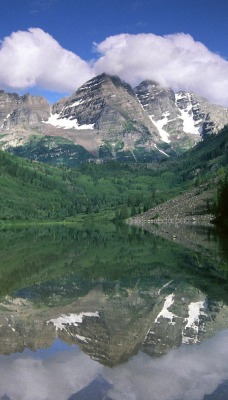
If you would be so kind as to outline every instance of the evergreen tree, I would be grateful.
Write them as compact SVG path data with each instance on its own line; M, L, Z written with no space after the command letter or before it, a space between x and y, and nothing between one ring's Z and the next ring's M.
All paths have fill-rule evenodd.
M228 171L225 176L218 189L217 198L217 202L215 212L217 221L223 224L226 221L228 221Z

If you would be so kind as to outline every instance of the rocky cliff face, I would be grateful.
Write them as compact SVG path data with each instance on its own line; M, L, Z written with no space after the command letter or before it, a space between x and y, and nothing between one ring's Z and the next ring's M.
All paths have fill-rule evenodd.
M157 129L152 122L147 113L140 105L134 92L130 86L123 82L117 77L112 77L105 74L102 74L89 81L81 87L68 99L66 99L64 104L58 103L53 106L52 114L45 123L55 126L59 129L76 129L75 137L81 142L86 135L90 135L90 141L93 141L94 153L102 157L115 158L129 158L133 160L137 160L137 151L153 152L155 157L159 155L158 146L163 144L159 136ZM89 151L91 148L91 143L86 143L84 139L84 146Z
M133 90L129 85L123 82L117 77L102 74L85 83L71 97L62 99L51 107L45 99L29 95L20 96L16 94L10 94L0 91L0 146L4 149L12 152L17 155L24 155L29 158L40 159L47 162L51 156L58 163L58 152L65 155L64 160L71 157L75 158L75 163L82 161L79 155L83 153L83 161L93 157L101 159L115 159L123 161L150 161L154 159L165 159L189 148L208 134L215 133L228 122L228 110L220 106L212 105L202 98L191 93L182 92L174 93L172 89L162 87L152 81L144 81ZM45 137L45 158L41 153L44 137ZM62 139L67 148L61 149L59 138ZM39 137L42 142L39 146ZM46 156L51 151L50 157Z
M104 291L101 285L72 303L64 306L39 308L33 306L32 302L24 299L7 297L1 304L0 325L1 338L0 349L0 354L10 354L14 352L21 352L26 348L33 350L49 347L57 337L69 344L77 344L88 355L102 364L112 366L125 362L140 350L153 357L167 353L170 349L175 348L183 344L188 345L201 342L218 331L227 327L228 317L228 307L222 301L209 300L203 292L191 286L175 281L164 280L160 285L152 285L145 287L116 287L109 295Z
M20 145L24 145L29 139L30 136L36 134L44 134L42 120L48 118L50 111L50 105L44 98L40 97L32 96L28 94L21 96L14 93L5 93L4 91L0 91L0 142L0 147L7 150L10 147L16 147Z
M4 131L9 131L18 130L24 128L41 128L42 120L48 118L50 111L50 105L44 98L40 97L32 96L28 94L21 96L17 94L13 93L5 93L4 91L0 91L0 125L2 133L7 133Z
M168 88L164 88L152 81L145 81L135 88L136 96L143 107L147 112L152 122L157 128L162 140L168 143L178 150L188 149L204 137L209 134L215 133L228 123L228 110L221 106L210 104L207 100L192 93L182 91L177 93Z

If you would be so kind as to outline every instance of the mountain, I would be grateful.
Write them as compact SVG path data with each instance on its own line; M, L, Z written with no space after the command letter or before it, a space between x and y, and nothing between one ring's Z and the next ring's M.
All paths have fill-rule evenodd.
M63 98L51 107L44 98L28 95L20 96L16 94L0 91L0 124L1 128L0 147L16 155L53 164L66 164L72 166L91 159L96 160L115 159L119 161L135 161L139 162L166 159L173 157L191 147L207 135L216 132L228 122L228 110L221 106L211 104L204 99L191 93L181 92L175 94L173 90L159 86L155 81L144 81L133 90L129 85L122 81L118 77L101 74L87 82L68 98Z
M175 94L172 89L162 87L155 82L151 81L144 81L134 89L137 97L142 106L149 116L154 125L156 126L160 135L163 140L171 145L177 150L182 151L191 147L207 135L218 132L228 121L228 110L221 106L211 104L205 99L192 93L182 91Z
M50 105L45 99L40 96L33 96L29 94L21 96L15 93L5 93L2 89L0 92L0 115L1 137L1 146L4 150L10 146L17 146L26 142L31 134L40 133L44 133L45 129L43 129L42 120L48 118L50 111Z
M57 337L69 345L77 345L93 359L104 365L113 367L128 360L140 350L152 357L162 356L173 348L178 347L182 344L189 345L202 342L206 339L227 326L228 314L228 306L222 302L208 299L204 293L190 285L168 281L162 286L151 285L145 288L118 287L109 288L109 293L105 291L104 285L98 285L83 296L64 306L52 307L35 307L32 301L21 297L6 296L1 303L0 323L1 341L0 354L11 354L15 352L23 352L26 347L34 351L40 348L50 347ZM170 293L171 288L174 292Z
M62 102L55 104L51 115L46 123L54 126L58 129L74 129L74 141L84 147L96 157L121 160L142 161L147 158L160 158L169 157L163 151L164 144L160 138L156 128L145 111L140 105L131 87L118 78L102 74L90 80L80 88L69 98ZM168 153L174 153L170 147Z

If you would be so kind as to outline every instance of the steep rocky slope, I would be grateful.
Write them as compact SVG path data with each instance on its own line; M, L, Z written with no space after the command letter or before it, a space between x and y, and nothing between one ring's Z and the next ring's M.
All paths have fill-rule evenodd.
M62 163L72 165L91 159L116 159L122 161L137 161L141 162L154 160L167 159L190 148L200 140L209 134L215 133L228 122L228 110L221 106L211 104L204 99L191 93L183 92L176 93L171 89L162 87L152 81L144 81L133 90L130 86L117 77L101 74L87 82L68 98L62 99L51 107L45 99L29 95L20 96L16 94L10 94L0 91L0 147L17 155L37 160L54 163Z
M172 89L162 87L155 82L151 81L144 81L134 89L137 97L143 107L147 112L151 120L158 130L162 140L170 144L176 149L180 151L190 148L202 138L209 134L215 133L228 123L228 110L221 106L211 104L205 99L192 93L182 91L175 94Z
M119 157L126 158L137 159L137 151L151 152L159 154L158 146L163 146L157 130L147 114L140 105L133 91L130 86L123 82L117 77L112 77L105 74L102 74L89 81L77 90L71 97L60 103L54 104L51 116L45 123L54 126L58 129L75 129L74 138L76 142L82 145L97 156L113 158ZM165 154L160 152L164 157ZM168 148L168 152L172 151Z
M69 344L77 344L88 355L102 364L112 366L125 362L140 350L153 357L161 355L182 344L190 344L202 342L206 338L227 327L228 315L228 306L220 302L207 299L204 293L189 285L172 281L167 279L162 285L156 286L128 288L122 287L108 295L104 292L101 285L73 303L65 306L44 309L34 308L30 301L20 298L12 298L7 296L1 304L0 325L1 338L0 354L10 354L14 352L21 352L26 348L36 351L36 349L49 347L57 337Z
M49 117L50 112L50 105L44 98L40 97L32 96L29 93L23 96L13 93L5 93L4 91L0 91L0 119L1 141L1 148L6 149L10 146L17 146L26 142L31 134L44 134L45 130L41 121Z
M205 184L187 191L185 193L163 203L151 209L140 215L130 218L129 222L136 224L143 224L144 222L165 223L187 223L196 222L200 223L205 222L209 222L213 219L213 215L209 213L208 209L211 204L215 201L216 192L216 188Z

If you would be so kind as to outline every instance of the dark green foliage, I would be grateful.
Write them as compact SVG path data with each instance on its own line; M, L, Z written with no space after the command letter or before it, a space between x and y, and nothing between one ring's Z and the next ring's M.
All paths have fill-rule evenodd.
M104 224L105 226L94 225L83 229L72 227L54 226L20 229L8 229L0 231L0 299L5 295L16 291L15 296L21 298L29 296L32 303L39 307L45 304L49 307L70 303L74 299L85 294L93 288L97 288L97 284L107 285L107 291L110 284L116 288L117 280L128 283L134 288L143 285L142 290L143 296L152 296L145 287L152 282L156 289L155 293L163 286L164 282L175 280L181 284L188 282L215 298L228 302L228 285L221 262L226 260L226 254L223 258L219 249L220 238L215 237L216 249L209 250L201 247L198 253L169 241L155 236L148 232L123 225ZM210 229L213 236L214 229Z
M136 164L122 164L111 162L99 165L92 163L83 164L77 169L58 168L37 162L21 159L0 151L0 220L5 221L58 220L73 219L80 214L97 214L108 210L117 215L119 220L125 218L142 210L153 206L160 202L162 197L168 196L167 183L161 179L156 171L148 169L146 165Z
M128 133L137 131L137 130L134 125L134 121L128 120L124 123L124 132Z
M38 163L30 162L26 160L16 158L0 151L0 219L3 220L37 220L61 218L69 214L70 210L73 211L73 206L74 198L72 188L70 188L65 172L59 169L54 169L51 167ZM68 192L69 196L65 196Z
M177 159L150 163L135 163L134 154L125 152L124 158L127 162L108 161L101 164L90 162L80 164L77 168L69 168L64 166L56 167L16 157L0 151L0 220L4 221L61 220L73 220L80 214L88 215L95 214L99 217L109 212L117 221L147 210L168 199L174 197L187 189L219 176L222 167L227 165L228 155L228 129L226 126L220 134L208 137L205 141L201 142L193 149ZM110 151L108 145L103 151ZM223 216L226 211L224 205ZM225 198L223 193L220 197ZM118 155L124 152L119 151Z
M194 147L189 151L175 160L170 162L170 169L178 173L180 179L186 181L198 178L200 181L200 174L207 179L207 174L215 172L221 167L227 165L228 161L228 126L225 126L218 134L210 135L200 142Z
M112 148L111 148L110 144L106 143L101 146L100 145L99 152L99 158L108 159L113 158L112 152Z
M217 199L214 212L215 212L216 218L216 222L219 224L223 225L227 225L228 223L228 172L226 172L226 174L224 178L220 183L218 188Z

